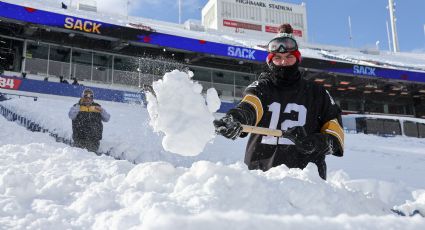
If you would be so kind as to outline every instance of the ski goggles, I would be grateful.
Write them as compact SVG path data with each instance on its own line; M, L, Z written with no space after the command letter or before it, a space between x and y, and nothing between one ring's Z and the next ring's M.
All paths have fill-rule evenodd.
M298 46L296 40L290 37L278 37L273 39L268 43L267 50L268 48L268 52L275 53L285 53L294 51L298 50Z
M91 93L87 93L83 95L84 98L93 99L94 95Z

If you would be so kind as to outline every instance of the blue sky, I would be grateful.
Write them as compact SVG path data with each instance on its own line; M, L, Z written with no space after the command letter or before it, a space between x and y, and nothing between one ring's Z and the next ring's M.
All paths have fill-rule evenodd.
M353 47L362 48L369 48L376 47L376 41L380 41L379 46L381 50L388 50L388 43L386 25L386 21L389 20L389 13L386 8L388 0L286 0L281 2L294 3L299 4L304 1L307 5L307 10L309 33L309 41L314 43L334 45L350 47L348 20L348 16L351 16L353 40ZM424 32L425 16L425 0L395 0L396 4L397 28L399 39L399 46L401 51L410 52L425 52L425 36ZM132 0L130 11L130 15L138 16L172 22L178 22L178 0ZM190 18L195 19L201 19L201 14L200 10L209 0L181 0L183 3L183 21Z

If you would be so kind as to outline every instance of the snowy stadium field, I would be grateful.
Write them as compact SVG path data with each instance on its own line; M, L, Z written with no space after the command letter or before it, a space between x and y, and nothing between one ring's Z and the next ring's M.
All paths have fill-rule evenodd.
M397 216L391 209L400 210L409 216L415 209L425 214L425 139L401 137L382 137L359 134L346 134L346 149L344 158L328 157L328 181L321 180L314 165L309 165L305 170L289 169L282 165L266 172L248 170L243 161L246 139L231 141L218 136L199 156L187 157L169 153L163 150L160 136L152 131L148 124L148 113L142 106L100 101L100 103L112 116L110 122L104 124L104 134L100 150L125 160L117 160L109 156L98 156L92 153L60 143L46 133L32 132L0 116L0 229L323 229L425 229L425 219L419 214L408 217ZM76 98L49 96L40 96L37 101L27 98L15 98L0 103L4 107L9 108L66 138L70 138L72 133L71 122L67 115L69 108L77 102Z

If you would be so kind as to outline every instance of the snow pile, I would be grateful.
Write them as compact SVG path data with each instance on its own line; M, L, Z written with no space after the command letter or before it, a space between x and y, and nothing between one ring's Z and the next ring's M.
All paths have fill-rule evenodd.
M232 141L220 136L214 137L214 144L208 144L202 153L196 156L185 156L165 151L162 145L162 137L154 133L149 124L150 121L148 112L143 106L137 105L103 101L94 100L111 114L111 120L103 125L103 138L100 143L100 151L104 153L108 152L111 156L137 163L144 162L164 161L169 162L176 166L190 167L195 162L201 160L206 160L216 162L223 162L227 164L234 163L243 159L247 138ZM1 102L2 106L17 112L27 118L67 139L72 139L72 128L71 121L68 117L68 112L70 108L78 99L73 98L48 95L39 95L38 101L34 101L30 98L21 98L10 96L14 99Z
M206 144L212 140L215 135L213 123L214 117L212 113L218 109L220 104L219 99L215 90L209 91L208 102L208 106L202 94L202 86L198 83L191 80L193 73L186 73L176 70L165 74L162 80L159 80L153 83L153 87L156 97L151 94L147 96L148 104L148 110L151 120L151 125L156 132L161 132L165 134L162 143L165 150L175 153L187 156L194 156L202 152Z
M69 147L63 144L54 142L48 135L40 133L31 133L16 125L0 117L0 125L3 129L0 134L0 224L6 229L250 229L282 229L283 225L290 229L311 229L318 226L322 229L345 229L348 225L352 229L420 229L425 223L424 218L400 218L390 214L389 205L373 197L354 191L349 186L338 186L345 183L343 178L334 177L332 182L325 182L317 176L317 168L311 164L304 170L290 169L284 166L277 167L266 172L249 170L241 163L228 165L203 161L196 162L190 168L180 168L165 162L156 162L134 165L126 161L118 161L106 156L99 157L84 150Z
M217 92L215 88L211 88L207 90L207 94L206 97L208 108L211 113L213 113L219 110L220 106L221 106L221 102Z
M328 167L328 171L333 171L342 169L349 174L350 178L357 179L363 179L367 178L368 181L373 178L379 181L387 181L399 184L399 187L412 187L416 189L425 189L425 179L424 181L425 169L424 165L425 159L425 138L412 138L401 136L397 136L388 138L384 138L379 136L363 134L354 134L346 133L345 144L345 150L343 158L328 156L326 159ZM407 196L403 197L400 201L403 202L411 197L410 192Z
M51 101L47 104L43 103L43 98L39 98L36 102L31 98L20 98L17 101L12 95L13 100L3 101L2 106L40 125L44 128L48 129L52 132L57 134L64 138L68 139L72 139L72 127L71 121L68 117L68 111L74 104L78 102L78 99L73 99L69 100L69 104L62 106L57 106L57 104L51 107ZM64 103L58 100L56 100L56 103ZM66 129L65 127L70 127L70 129ZM62 122L58 122L59 119ZM60 114L60 116L56 115Z
M248 170L241 160L245 142L235 142L219 137L197 157L168 158L166 162L161 162L163 155L159 138L139 122L147 119L147 114L141 107L101 102L115 117L110 123L105 123L105 136L102 145L118 144L114 138L135 149L125 148L133 154L137 153L157 162L141 163L137 165L104 156L99 157L92 153L57 142L47 134L30 132L0 116L0 228L11 229L314 229L423 229L425 219L417 215L405 218L399 217L390 211L396 207L406 213L418 211L422 213L424 207L423 202L425 146L425 140L405 137L385 138L361 134L347 134L346 155L342 158L328 157L329 175L325 182L318 177L316 167L312 164L303 170L280 166L265 172ZM62 103L58 100L40 98L36 103L22 99L10 100L1 104L14 105L18 108L27 107L27 115L38 116L44 112L33 107L55 107L59 109L39 118L57 120L68 119L64 113L74 102L61 97ZM236 157L240 162L219 163L218 158L239 153ZM182 159L194 163L186 167L178 167ZM59 121L57 128L70 129L70 125ZM406 203L413 191L414 200ZM240 150L230 149L237 145Z
M399 211L405 215L407 215L411 216L419 213L421 215L425 218L425 189L420 189L422 190L416 190L412 192L412 194L414 201L407 200L405 204L399 206L395 206L394 209L395 210Z

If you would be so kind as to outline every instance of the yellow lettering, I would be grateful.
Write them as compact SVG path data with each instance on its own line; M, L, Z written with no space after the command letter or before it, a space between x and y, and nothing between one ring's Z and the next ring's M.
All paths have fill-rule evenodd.
M92 32L92 27L91 29L92 24L93 23L89 21L85 21L84 24L84 31L86 32L90 32L88 33ZM90 28L88 26L89 24Z
M64 28L70 29L83 31L89 33L94 33L101 34L100 29L102 25L102 24L90 21L85 21L80 19L76 19L69 17L68 16L65 20Z
M81 20L76 20L75 24L74 25L73 29L75 30L79 29L77 30L83 31L83 24Z
M92 31L94 33L101 34L100 31L100 27L103 25L101 24L94 23Z
M74 19L72 18L67 17L65 20L65 22L64 27L68 29L73 29L73 27Z

